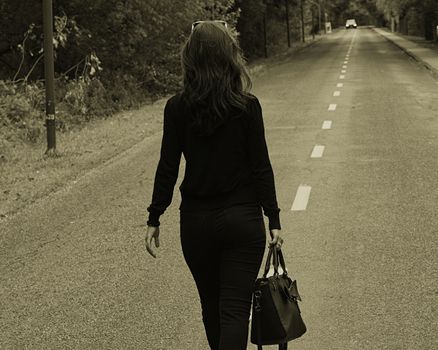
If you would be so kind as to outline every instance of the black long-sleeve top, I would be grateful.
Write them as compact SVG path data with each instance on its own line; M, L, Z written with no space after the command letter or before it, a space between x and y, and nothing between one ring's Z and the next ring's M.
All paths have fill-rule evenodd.
M281 229L275 189L274 177L267 149L261 105L256 97L252 95L244 112L237 116L228 118L211 136L199 136L194 133L190 125L190 110L185 104L181 94L177 94L168 100L165 107L163 133L160 158L155 176L152 202L147 209L149 213L148 225L159 226L159 218L171 203L174 187L178 176L181 154L184 154L186 163L184 179L179 188L182 200L179 209L184 211L212 209L231 206L237 204L257 204L262 206L264 214L269 218L269 229Z

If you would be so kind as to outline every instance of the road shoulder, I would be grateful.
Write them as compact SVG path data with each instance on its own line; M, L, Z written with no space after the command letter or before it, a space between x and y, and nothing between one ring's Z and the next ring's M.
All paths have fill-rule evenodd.
M434 75L438 75L438 51L432 49L419 44L400 35L391 32L386 29L378 28L373 27L372 29L386 39L398 47L408 55L431 71Z

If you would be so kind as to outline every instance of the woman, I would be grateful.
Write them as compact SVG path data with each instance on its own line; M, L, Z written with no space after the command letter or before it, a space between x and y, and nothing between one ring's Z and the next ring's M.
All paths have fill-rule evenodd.
M181 153L186 161L185 176L180 188L182 200L180 207L180 234L184 258L193 276L199 293L202 310L202 317L211 350L245 350L247 346L248 328L253 284L257 276L263 257L266 241L266 233L262 210L269 219L270 245L281 247L279 211L276 198L274 179L265 139L261 107L257 98L248 92L251 85L238 44L224 21L202 21L193 23L192 32L182 51L182 65L184 77L183 91L168 100L164 112L164 129L159 163L156 171L152 201L148 208L149 216L147 223L146 248L151 255L156 257L151 241L159 248L159 218L170 204L178 174Z

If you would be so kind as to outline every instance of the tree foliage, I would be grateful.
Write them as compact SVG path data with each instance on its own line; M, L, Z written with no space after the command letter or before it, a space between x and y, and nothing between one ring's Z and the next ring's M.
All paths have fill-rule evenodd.
M396 27L392 29L404 32L406 34L424 35L426 39L433 39L438 40L435 29L438 24L438 0L375 0L377 8L381 11L386 21L391 21L392 25ZM411 23L411 32L409 29ZM412 28L414 31L412 34Z

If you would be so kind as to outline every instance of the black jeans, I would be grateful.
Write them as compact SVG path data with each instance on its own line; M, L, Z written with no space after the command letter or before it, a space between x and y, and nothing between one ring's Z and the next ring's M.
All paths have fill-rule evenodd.
M218 209L192 212L186 211L180 211L180 220L181 242L185 259L196 283L200 298L202 310L202 317L211 350L246 350L248 337L249 316L251 305L252 289L262 261L266 243L266 233L261 206L248 204Z

